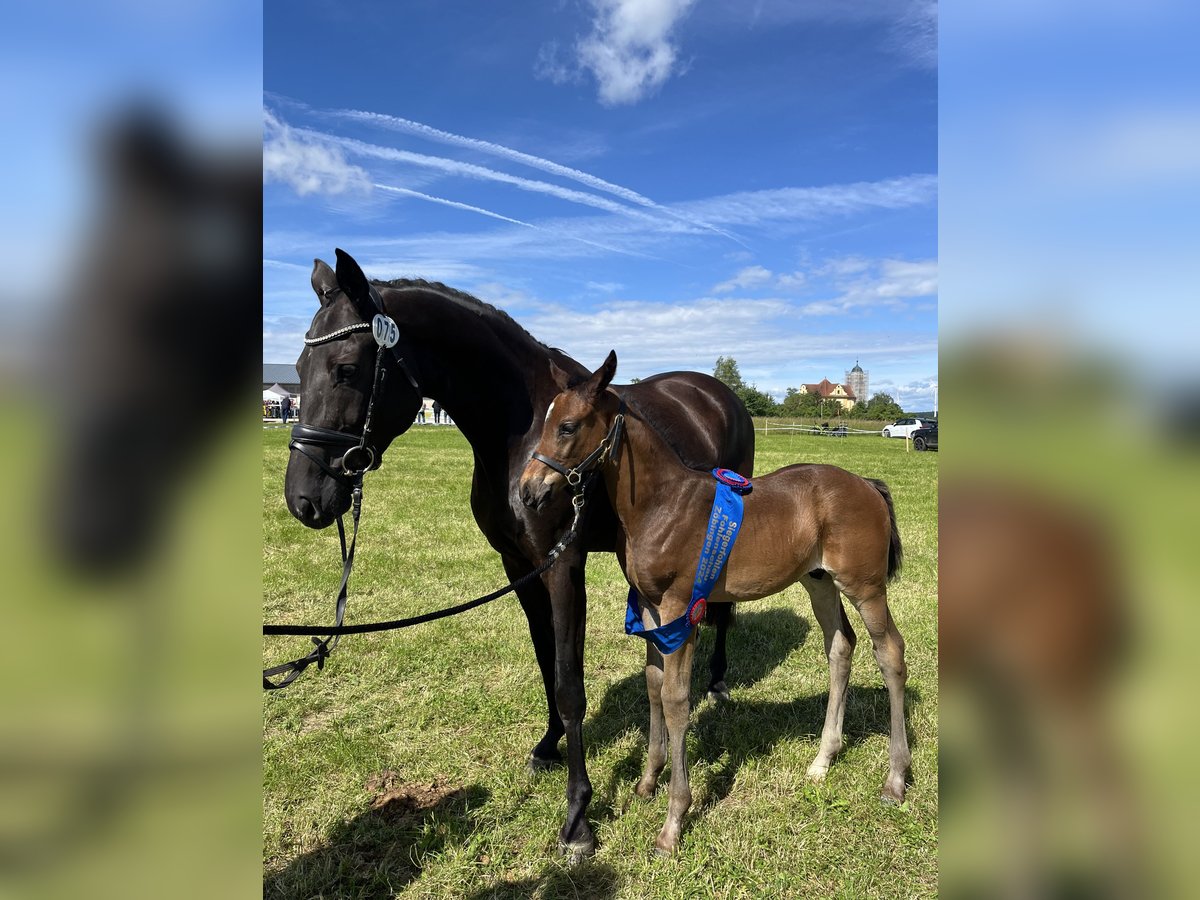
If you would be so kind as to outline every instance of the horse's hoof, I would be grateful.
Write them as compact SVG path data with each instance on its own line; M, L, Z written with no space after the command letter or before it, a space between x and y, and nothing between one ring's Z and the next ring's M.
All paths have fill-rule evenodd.
M903 787L897 790L887 785L881 793L881 802L885 805L899 805L903 803L905 798L905 791Z
M531 775L535 775L560 766L563 762L561 756L550 758L539 757L535 755L531 755L528 760L527 765L527 772Z
M707 697L715 702L728 702L731 698L730 693L725 683L722 681L709 686Z
M652 799L657 790L657 782L647 784L643 781L639 781L634 790L636 795L643 799Z
M666 844L660 838L655 841L654 854L657 858L664 859L668 859L674 856L678 848L678 843Z
M596 850L596 845L594 841L589 842L585 841L565 843L560 840L558 846L559 855L570 865L576 865L595 854Z
M806 775L807 780L818 783L824 781L829 770L829 766L821 766L815 763L808 768Z

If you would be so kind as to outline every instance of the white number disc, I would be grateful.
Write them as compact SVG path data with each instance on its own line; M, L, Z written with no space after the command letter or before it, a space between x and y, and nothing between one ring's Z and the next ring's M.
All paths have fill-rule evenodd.
M378 313L374 318L372 324L373 335L378 344L388 348L392 347L398 342L399 334L398 327L394 321L388 317Z

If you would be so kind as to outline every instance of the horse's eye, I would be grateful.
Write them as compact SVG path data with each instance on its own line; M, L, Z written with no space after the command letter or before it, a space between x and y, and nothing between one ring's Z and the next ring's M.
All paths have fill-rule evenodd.
M339 383L349 382L354 379L357 373L357 366L353 364L341 364L337 366L335 371L336 375L335 380Z
M562 436L569 436L575 434L578 429L578 424L573 422L563 422L559 428L559 434Z

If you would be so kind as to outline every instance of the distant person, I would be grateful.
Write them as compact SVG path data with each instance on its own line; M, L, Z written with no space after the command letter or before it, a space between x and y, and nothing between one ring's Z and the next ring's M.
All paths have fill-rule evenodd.
M434 424L440 424L441 422L442 408L439 402L435 400L432 405Z
M292 409L292 402L290 397L286 396L282 398L280 405L282 422L286 426L289 420Z
M425 408L423 404L419 409L417 413L416 422L420 424L424 424L426 420L425 415Z

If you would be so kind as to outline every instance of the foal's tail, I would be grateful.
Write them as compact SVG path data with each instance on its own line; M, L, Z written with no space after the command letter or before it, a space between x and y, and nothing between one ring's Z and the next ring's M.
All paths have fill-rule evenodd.
M893 580L899 572L903 563L903 550L900 536L897 525L893 501L888 486L882 480L874 479L866 479L879 493L885 502L889 514L890 532L889 553L887 573L887 578L889 582Z

